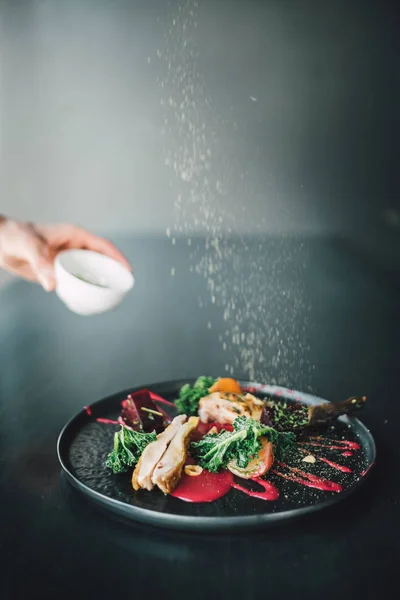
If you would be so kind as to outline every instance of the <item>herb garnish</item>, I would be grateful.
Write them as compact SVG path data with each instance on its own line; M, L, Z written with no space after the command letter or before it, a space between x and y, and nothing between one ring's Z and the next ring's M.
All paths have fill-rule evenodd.
M295 404L283 402L266 402L265 409L269 417L269 421L279 430L283 431L292 430L306 426L308 423L308 407L300 404Z
M238 468L246 468L249 463L258 453L262 447L260 438L264 436L274 444L274 451L281 456L294 446L295 438L294 433L280 432L253 419L242 416L235 419L233 426L235 431L228 431L224 430L217 434L207 434L200 441L191 443L190 452L202 467L211 472L216 472L226 467L231 460L235 459Z

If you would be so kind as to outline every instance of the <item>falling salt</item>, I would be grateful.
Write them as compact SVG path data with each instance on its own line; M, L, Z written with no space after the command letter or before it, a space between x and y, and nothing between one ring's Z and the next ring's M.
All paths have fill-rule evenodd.
M227 111L223 116L215 111L202 76L194 36L197 24L198 4L196 0L181 0L174 4L175 9L166 31L163 45L157 51L157 57L163 64L163 75L159 77L164 115L163 131L165 162L171 173L171 186L175 193L173 224L167 230L167 236L175 246L177 235L186 237L190 252L190 271L203 278L209 293L209 301L219 312L221 321L226 324L224 336L219 343L231 360L225 366L225 371L230 374L293 387L296 383L291 374L297 372L304 388L308 387L313 368L308 361L309 346L307 341L308 315L302 277L305 265L297 259L303 255L301 245L289 247L284 238L269 239L265 236L255 245L251 246L238 231L242 214L248 212L247 206L253 202L252 179L229 153L220 161L221 140L229 130L240 145L241 139L236 132L239 128ZM268 216L266 212L254 225L254 230L266 230ZM191 238L200 231L205 234L205 245L192 244ZM229 200L239 196L242 200L239 210L235 213ZM252 103L257 101L256 97L250 96ZM205 303L199 302L200 309Z

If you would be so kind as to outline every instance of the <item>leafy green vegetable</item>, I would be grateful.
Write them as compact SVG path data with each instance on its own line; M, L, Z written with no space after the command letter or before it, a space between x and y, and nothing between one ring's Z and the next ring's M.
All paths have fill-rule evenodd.
M235 419L233 426L235 431L228 431L224 430L217 434L207 434L200 441L192 443L190 447L191 454L195 457L201 466L211 472L216 472L226 467L231 460L235 458L238 468L246 468L248 464L257 454L261 448L260 438L264 436L274 444L276 453L280 456L294 445L295 438L294 434L285 432L281 433L252 419L242 416Z
M143 451L148 444L156 440L156 432L144 433L131 430L124 426L121 426L121 430L115 433L113 450L108 456L105 464L109 468L116 474L123 473L130 467L137 463Z
M199 400L203 397L208 395L209 388L214 384L216 380L210 377L204 376L200 376L196 381L193 386L186 384L181 388L179 398L175 402L179 414L185 414L189 416L197 416Z

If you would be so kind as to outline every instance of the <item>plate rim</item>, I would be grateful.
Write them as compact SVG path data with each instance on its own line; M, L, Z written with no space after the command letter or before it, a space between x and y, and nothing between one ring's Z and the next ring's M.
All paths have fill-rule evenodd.
M94 490L84 483L70 471L62 455L61 445L67 432L73 425L86 411L83 406L80 411L76 413L71 417L60 431L57 441L57 455L61 466L68 480L77 490L85 495L94 503L129 520L170 529L201 530L217 530L238 529L248 527L270 527L279 523L297 520L309 514L323 510L342 502L358 490L370 476L376 464L377 453L375 440L370 431L363 422L355 417L344 416L340 417L340 421L358 426L369 440L372 457L372 461L364 475L357 480L354 484L339 495L334 495L316 504L275 513L267 512L263 514L230 516L199 516L177 515L135 506L110 497ZM306 400L311 404L326 403L330 401L320 397L281 386L265 384L242 380L238 380L243 387L256 387L258 392L280 396L284 399ZM194 382L196 377L164 381L140 386L133 386L106 396L90 404L91 408L101 403L112 399L117 396L127 395L141 389L165 386L179 386L186 382Z

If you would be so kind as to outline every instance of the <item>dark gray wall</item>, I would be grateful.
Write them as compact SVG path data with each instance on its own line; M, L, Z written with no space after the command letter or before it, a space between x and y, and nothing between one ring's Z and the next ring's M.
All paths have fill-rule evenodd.
M217 214L234 229L320 234L345 232L360 240L380 238L380 246L395 248L398 238L399 162L399 41L399 26L393 4L375 1L209 0L167 2L163 0L12 0L1 3L1 170L0 193L1 211L33 219L70 219L98 229L162 232L178 223L183 232L206 229ZM173 204L180 193L186 214L177 214ZM179 107L186 96L187 107Z

